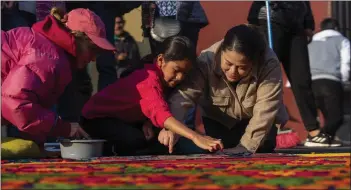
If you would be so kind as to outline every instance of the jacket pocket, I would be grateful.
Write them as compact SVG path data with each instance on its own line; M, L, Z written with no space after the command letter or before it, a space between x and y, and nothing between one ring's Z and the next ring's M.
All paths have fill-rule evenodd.
M230 102L230 97L222 96L212 96L212 104L215 106L228 106Z

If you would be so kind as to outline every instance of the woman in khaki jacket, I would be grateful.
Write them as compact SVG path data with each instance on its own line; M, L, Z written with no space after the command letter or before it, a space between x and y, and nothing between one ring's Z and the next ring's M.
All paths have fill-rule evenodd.
M170 97L169 100L171 110L177 119L184 121L189 109L195 106L201 111L202 121L206 135L221 139L224 145L224 153L253 152L268 152L273 151L275 144L275 138L277 129L274 125L280 126L285 124L288 118L283 102L282 75L279 61L273 51L268 47L264 37L254 26L240 25L232 28L227 32L223 40L216 43L206 50L202 51L198 59L198 66L188 75L186 79ZM181 138L176 148L180 153L200 153L195 150L190 150L193 145Z

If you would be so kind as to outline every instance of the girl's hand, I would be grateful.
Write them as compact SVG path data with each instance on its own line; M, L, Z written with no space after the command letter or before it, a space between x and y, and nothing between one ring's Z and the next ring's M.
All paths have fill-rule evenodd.
M83 138L90 139L90 136L82 129L78 123L71 123L71 131L69 137L73 138L77 138L78 139Z
M154 133L152 128L153 126L151 122L150 121L146 121L143 125L142 129L145 137L147 141L148 139L148 141L150 140L154 137Z
M168 130L164 129L162 129L159 134L158 139L160 143L164 145L169 147L169 153L171 154L173 152L173 148L175 144L176 144L179 139L179 136L172 132Z
M219 150L222 150L224 148L223 144L220 139L215 139L211 137L198 134L191 140L197 145L197 146L203 149L205 149L211 152Z

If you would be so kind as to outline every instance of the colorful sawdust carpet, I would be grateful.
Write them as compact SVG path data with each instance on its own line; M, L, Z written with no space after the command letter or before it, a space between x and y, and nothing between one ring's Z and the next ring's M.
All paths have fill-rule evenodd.
M24 160L2 160L1 174L2 178L1 189L119 189L240 189L350 189L350 154L318 155L309 156L272 154L257 154L249 156L239 157L212 155L168 156L117 157L100 158L84 161L74 161L58 159Z

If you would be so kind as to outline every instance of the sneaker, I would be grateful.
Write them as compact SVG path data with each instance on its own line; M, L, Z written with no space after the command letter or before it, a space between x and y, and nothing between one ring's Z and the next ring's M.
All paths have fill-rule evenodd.
M328 135L328 134L321 132L319 134L313 137L309 135L308 136L304 144L304 146L309 147L338 147L342 145L342 143L341 142L336 140L332 140L331 136Z

